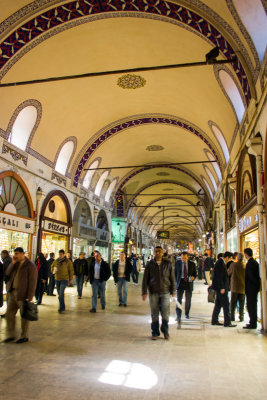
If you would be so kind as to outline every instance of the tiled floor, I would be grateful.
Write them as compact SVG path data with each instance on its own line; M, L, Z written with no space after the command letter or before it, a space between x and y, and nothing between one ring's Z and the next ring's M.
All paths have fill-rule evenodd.
M0 344L0 398L10 400L44 400L48 399L63 400L76 399L89 400L145 400L234 399L251 400L267 398L267 338L258 331L246 331L242 329L243 324L239 323L237 328L227 328L209 325L213 305L207 303L206 286L201 282L196 282L192 303L191 319L184 321L180 330L176 330L175 317L175 304L171 303L170 340L166 341L162 338L154 342L150 341L150 319L148 302L142 302L140 294L140 286L129 285L128 308L119 307L114 284L110 279L107 289L107 307L105 311L98 309L96 315L88 312L91 307L91 287L84 288L84 298L78 301L75 288L68 288L66 298L67 312L61 316L57 312L57 298L44 296L43 305L39 307L40 317L38 322L31 323L30 342L23 344ZM5 319L0 319L1 339L5 338Z

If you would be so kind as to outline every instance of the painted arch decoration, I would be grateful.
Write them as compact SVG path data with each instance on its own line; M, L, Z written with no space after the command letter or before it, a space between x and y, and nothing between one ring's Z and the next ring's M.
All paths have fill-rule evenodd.
M75 172L73 182L73 186L78 187L79 179L84 167L91 156L98 147L105 141L114 135L126 129L142 125L151 124L163 124L176 126L180 128L184 129L193 134L202 140L209 148L211 152L220 166L222 165L215 150L212 146L207 139L206 135L201 131L188 122L173 116L164 116L154 115L152 116L145 116L143 117L130 119L127 121L122 122L108 129L103 131L100 135L87 149L80 160L77 168ZM121 189L122 185L118 188ZM154 167L160 167L158 165ZM164 167L164 164L161 165Z
M236 61L232 64L239 81L248 104L251 98L251 90L249 84L248 78L240 60L234 51L231 45L222 34L212 24L196 13L180 5L166 1L159 0L119 0L82 0L78 1L72 1L63 5L52 8L45 12L28 21L19 27L3 40L0 46L0 78L3 77L10 67L9 62L15 61L20 58L20 55L26 52L30 43L36 40L42 41L42 35L49 32L50 35L56 34L60 28L67 24L75 22L83 23L81 20L89 16L101 17L101 13L111 17L122 12L127 16L131 13L149 15L150 18L155 17L167 17L170 21L175 21L202 36L215 46L219 46L222 54L228 59L237 56Z

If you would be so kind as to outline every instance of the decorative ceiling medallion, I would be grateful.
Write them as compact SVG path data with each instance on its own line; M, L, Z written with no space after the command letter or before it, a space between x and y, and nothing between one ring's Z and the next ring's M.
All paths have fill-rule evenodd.
M139 75L127 74L119 78L118 79L117 84L124 89L134 89L139 88L145 86L146 82L146 80L140 76Z
M164 147L160 145L149 145L151 146L147 146L146 150L149 151L160 151L164 150Z
M159 176L169 176L170 174L166 172L160 172L155 175Z

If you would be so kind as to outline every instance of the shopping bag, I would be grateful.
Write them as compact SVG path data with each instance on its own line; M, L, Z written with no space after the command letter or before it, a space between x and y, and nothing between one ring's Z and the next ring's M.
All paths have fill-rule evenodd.
M37 305L31 302L26 300L23 305L21 316L23 318L30 321L37 321L38 319L38 310Z

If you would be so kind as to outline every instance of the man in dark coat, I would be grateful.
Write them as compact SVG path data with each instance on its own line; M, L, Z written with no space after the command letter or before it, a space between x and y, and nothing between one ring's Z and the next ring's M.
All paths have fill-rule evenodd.
M155 249L155 258L149 261L148 262L145 268L142 285L142 297L145 302L147 295L147 290L149 290L149 299L151 311L151 317L152 321L151 325L152 335L151 339L156 340L160 336L159 323L159 313L161 313L162 321L161 330L166 340L169 339L168 327L170 310L170 295L175 296L175 279L171 262L168 257L163 257L163 250L159 245Z
M231 259L232 254L229 252L225 252L222 257L218 259L215 265L214 270L214 274L211 287L216 291L216 298L213 312L212 317L212 325L224 325L224 327L234 327L237 326L231 323L229 307L229 300L228 296L229 286L229 282L228 275L226 267L227 262ZM220 323L218 319L221 308L223 308L224 316L224 324Z
M74 278L76 278L76 283L77 287L78 297L80 299L82 298L82 294L84 279L85 281L88 277L88 263L85 257L85 253L80 251L79 258L75 260L73 264L74 270Z
M35 292L37 279L37 270L35 265L25 256L24 251L20 246L14 249L14 255L10 264L6 272L8 278L7 287L7 308L6 315L8 336L4 342L7 343L15 340L15 320L18 309L22 312L25 300L32 301ZM28 342L29 321L21 317L21 337L15 343L21 343Z
M3 291L4 275L4 271L2 262L0 262L0 309L3 305Z
M0 307L4 306L3 305L3 296L4 282L7 282L6 272L8 267L12 260L10 256L9 257L9 253L7 250L3 250L2 249L1 254L2 263L0 263ZM0 316L3 318L6 316L4 314Z
M191 306L191 301L193 289L193 282L197 275L195 263L189 260L187 252L182 252L181 259L177 260L175 264L176 290L177 288L177 298L179 305L181 305L184 292L185 292L185 315L188 320ZM181 324L182 307L177 305L176 309L178 328L180 328Z
M130 275L132 271L132 265L130 259L126 257L126 256L125 252L121 252L120 255L120 259L115 262L113 266L113 273L114 281L118 286L119 306L123 306L125 307L127 306L128 284L130 280Z
M245 266L243 262L243 253L237 253L237 262L232 262L227 270L229 278L230 276L231 278L230 282L231 300L230 306L231 310L231 321L235 321L235 312L237 305L237 301L239 304L239 318L241 322L244 320L244 315L245 293Z
M53 263L55 259L55 253L53 252L52 251L49 255L50 257L48 261L47 260L48 272L49 281L48 286L48 290L47 295L50 296L57 296L53 293L55 286L55 277L51 270L51 266Z
M95 260L91 264L89 268L89 278L92 288L93 295L92 296L92 307L90 311L92 313L96 313L98 292L100 293L100 300L103 311L106 305L105 294L106 285L106 281L110 278L111 272L110 268L107 262L104 261L101 257L101 253L97 251L95 253Z
M250 322L243 329L257 329L257 303L258 293L260 290L261 283L259 271L259 265L257 261L253 257L253 252L251 248L246 248L244 251L245 258L248 260L246 265L245 282L245 291L247 302L247 307L250 319Z
M48 277L48 269L47 262L43 254L43 253L40 252L37 256L35 263L37 270L37 275L38 273L37 279L37 283L35 295L36 299L36 304L39 305L43 302L42 301L45 285L47 283Z

